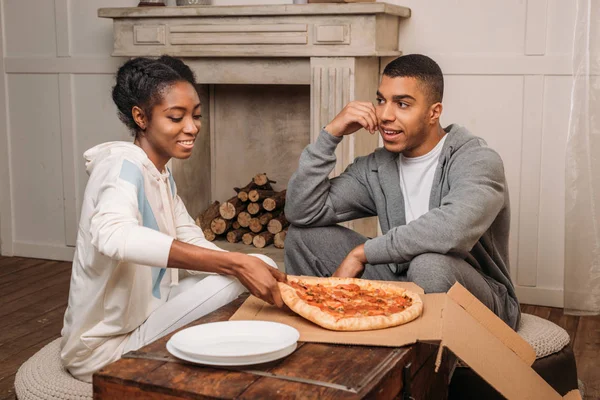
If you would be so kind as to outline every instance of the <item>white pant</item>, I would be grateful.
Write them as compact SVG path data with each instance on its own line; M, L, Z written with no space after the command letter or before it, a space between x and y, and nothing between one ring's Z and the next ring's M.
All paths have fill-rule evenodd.
M233 301L247 289L235 278L219 275L200 275L187 277L179 281L179 285L172 288L166 303L154 311L142 325L132 332L123 350L123 354L129 351L136 350L213 311ZM250 254L259 258L268 264L276 268L278 267L273 260L268 257L257 254Z

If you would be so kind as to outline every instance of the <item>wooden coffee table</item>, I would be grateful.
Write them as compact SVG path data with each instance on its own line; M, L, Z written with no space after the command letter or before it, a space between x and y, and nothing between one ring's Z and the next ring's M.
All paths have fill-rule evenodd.
M304 343L300 342L295 352L283 359L264 364L233 368L209 367L184 362L170 355L165 346L172 333L136 351L125 354L123 358L107 366L93 376L94 398L115 400L136 398L153 399L268 399L275 398L354 399L371 398L386 399L390 398L413 399L446 399L450 372L455 360L444 353L442 366L436 374L434 365L438 346L420 343L400 348ZM189 325L228 320L246 299L246 295Z

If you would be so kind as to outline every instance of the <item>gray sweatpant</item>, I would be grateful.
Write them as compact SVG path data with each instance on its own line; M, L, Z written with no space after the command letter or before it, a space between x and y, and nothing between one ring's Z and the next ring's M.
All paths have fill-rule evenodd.
M516 302L508 294L505 286L486 276L470 265L464 260L454 256L432 253L427 253L415 257L402 272L394 273L387 264L381 265L373 265L367 264L362 279L394 281L408 281L416 283L427 293L443 293L448 291L454 283L458 282L466 288L484 304L515 330L519 314ZM285 248L285 268L287 274L328 277L332 275L350 251L355 247L367 241L367 238L349 229L337 225L324 227L302 228L290 226L286 237Z

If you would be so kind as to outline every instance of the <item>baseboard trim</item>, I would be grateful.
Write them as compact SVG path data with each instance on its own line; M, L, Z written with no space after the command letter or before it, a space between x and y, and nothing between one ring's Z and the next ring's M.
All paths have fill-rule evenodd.
M538 305L543 306L563 308L564 304L563 289L557 289L534 287L517 286L515 290L519 301L522 304Z
M73 247L49 244L41 244L26 242L17 242L13 242L12 250L14 256L27 257L72 262L75 248Z

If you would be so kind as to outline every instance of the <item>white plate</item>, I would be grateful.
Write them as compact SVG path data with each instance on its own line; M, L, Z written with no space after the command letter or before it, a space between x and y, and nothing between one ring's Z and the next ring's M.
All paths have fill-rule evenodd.
M213 358L204 356L194 356L182 352L173 347L172 343L169 340L166 345L167 350L174 356L180 359L194 363L207 365L222 366L243 366L264 363L282 358L292 353L297 348L297 342L288 347L265 355L246 357L242 359L234 357L225 357Z
M291 353L295 348L296 343L299 338L299 332L290 326L279 323L262 321L225 321L194 326L176 333L168 342L168 348L172 349L180 355L195 359L187 361L203 360L198 362L225 363L229 364L233 362L240 366L245 364L270 361Z

